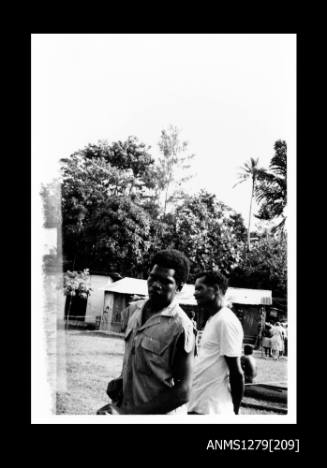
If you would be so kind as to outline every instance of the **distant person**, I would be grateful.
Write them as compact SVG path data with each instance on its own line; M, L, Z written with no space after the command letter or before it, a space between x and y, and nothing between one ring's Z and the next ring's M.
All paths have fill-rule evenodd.
M244 354L241 358L241 364L244 374L245 379L245 383L253 383L254 380L257 375L257 368L256 361L253 355L253 347L248 344L244 346Z
M108 326L108 323L110 311L110 307L108 306L106 306L103 312L102 321L101 319L100 325L101 323L101 328L106 330Z
M282 325L284 329L284 355L287 356L288 350L288 324L286 322L282 324Z
M283 349L283 329L278 321L271 329L271 335L272 333L271 342L271 350L273 358L276 360L282 355Z
M189 310L187 310L185 311L187 315L190 319L193 325L193 328L195 340L195 347L194 354L197 355L197 336L198 334L197 323L195 320L195 313L193 309Z
M204 327L198 354L195 360L191 393L188 409L189 414L238 414L244 391L244 377L240 362L242 352L243 330L241 323L231 309L225 306L225 295L227 288L227 279L218 272L203 272L196 276L194 297L204 313L208 314L208 319Z
M260 321L258 324L257 331L257 335L255 343L255 349L260 349L262 345L262 330L262 324Z
M188 414L186 405L190 393L195 342L192 322L178 304L176 295L182 288L188 277L189 271L189 263L186 257L179 251L172 249L158 252L151 260L150 271L147 283L149 299L136 302L128 306L134 309L128 322L125 337L125 351L121 377L108 385L108 394L116 403L100 409L96 414Z
M281 331L282 343L282 348L279 352L279 356L282 358L285 352L285 334L286 332L284 327L282 323L279 323L280 333Z
M271 339L272 335L271 333L272 325L268 322L266 322L262 333L262 347L264 351L264 358L271 357L272 357L271 350Z

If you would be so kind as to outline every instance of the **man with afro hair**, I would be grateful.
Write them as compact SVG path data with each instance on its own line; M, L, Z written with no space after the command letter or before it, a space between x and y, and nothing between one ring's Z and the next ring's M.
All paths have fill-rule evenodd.
M109 413L114 414L187 414L187 406L191 385L191 373L193 361L195 341L192 322L178 304L176 296L187 280L189 272L189 263L185 255L173 248L157 252L151 259L149 276L147 281L148 289L148 299L132 303L128 312L129 318L125 334L125 349L123 367L121 376L122 386L120 395L116 399L114 392L108 393L113 401Z

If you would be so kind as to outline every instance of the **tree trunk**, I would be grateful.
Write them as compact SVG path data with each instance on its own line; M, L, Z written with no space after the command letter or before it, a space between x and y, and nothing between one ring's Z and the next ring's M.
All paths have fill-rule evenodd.
M169 185L167 187L165 196L164 209L163 217L165 217L167 204L168 197Z
M254 192L254 178L252 181L252 189L251 193L250 208L249 212L248 229L248 240L247 244L248 246L248 250L250 250L250 230L251 224L252 208L252 204Z

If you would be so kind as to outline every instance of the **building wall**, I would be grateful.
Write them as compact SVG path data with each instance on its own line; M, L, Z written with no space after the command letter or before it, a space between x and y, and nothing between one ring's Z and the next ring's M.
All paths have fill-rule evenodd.
M104 330L108 331L111 329L110 326L112 319L113 305L114 297L113 293L108 292L104 292L104 308L99 327L100 330Z
M104 307L105 313L100 325L100 329L111 331L120 332L121 326L121 312L129 305L130 295L120 294L106 291L104 294Z
M130 299L130 295L120 294L108 291L103 292L103 306L101 310L106 312L102 316L100 325L100 329L105 330L119 332L121 324L121 312L128 304ZM255 345L260 328L259 324L262 322L263 312L265 317L268 307L260 305L251 305L233 304L232 308L241 321L243 328L245 341ZM198 306L180 305L185 311L194 310L197 323L198 329L201 332L204 326L201 320L201 315L197 307Z
M114 294L113 309L112 318L110 326L111 331L119 332L121 331L121 327L122 321L121 312L128 306L130 301L130 297L129 295L119 294Z
M92 290L88 298L88 301L86 311L85 321L89 323L96 323L96 316L102 316L104 309L104 292L108 285L112 283L112 279L108 276L100 275L90 275L91 285Z
M258 336L263 327L265 320L267 307L260 305L249 305L233 304L233 309L236 314L240 320L242 324L244 333L244 342L249 343L255 345L257 342Z

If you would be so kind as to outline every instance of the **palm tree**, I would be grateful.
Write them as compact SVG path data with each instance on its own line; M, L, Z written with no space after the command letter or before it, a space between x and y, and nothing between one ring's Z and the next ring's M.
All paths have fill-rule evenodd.
M251 193L250 204L248 225L247 242L248 249L250 250L250 232L252 213L252 204L254 196L256 189L256 184L259 178L261 178L264 176L265 170L259 167L259 158L250 158L250 160L244 164L241 168L241 172L239 174L239 179L237 183L233 187L233 188L239 184L248 180L251 179Z
M259 182L256 188L256 199L261 205L258 213L255 217L265 220L270 220L281 218L280 222L276 225L275 229L283 231L286 219L285 210L287 202L287 145L285 141L279 140L274 144L275 154L271 160L269 168L271 169L261 174L260 173Z

